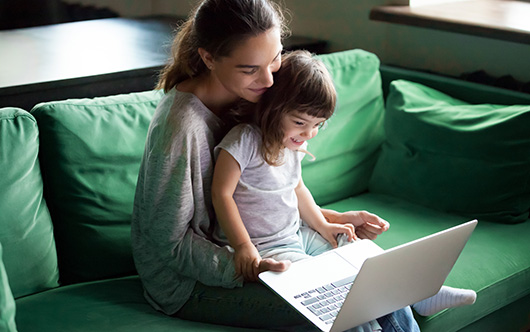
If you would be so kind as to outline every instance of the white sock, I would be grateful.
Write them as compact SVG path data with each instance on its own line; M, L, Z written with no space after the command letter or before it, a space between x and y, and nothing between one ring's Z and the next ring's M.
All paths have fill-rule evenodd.
M428 316L439 312L447 308L456 307L466 305L470 305L474 303L476 299L476 295L475 291L467 289L459 289L446 286L443 286L436 295L411 305L417 313L423 316Z

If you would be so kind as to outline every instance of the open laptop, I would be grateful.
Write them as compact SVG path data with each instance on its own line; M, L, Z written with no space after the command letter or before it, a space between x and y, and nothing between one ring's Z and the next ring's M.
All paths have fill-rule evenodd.
M315 257L293 263L287 271L281 273L268 271L259 274L260 280L297 310L322 331L343 331L360 325L432 296L439 291L477 224L477 219L387 250L382 249L370 240L359 240Z

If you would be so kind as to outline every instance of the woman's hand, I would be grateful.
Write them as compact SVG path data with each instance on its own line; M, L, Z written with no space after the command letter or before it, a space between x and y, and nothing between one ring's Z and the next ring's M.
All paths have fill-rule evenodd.
M374 214L364 211L351 211L340 213L332 210L324 209L320 209L330 224L350 224L354 226L356 235L360 238L373 240L377 238L377 236L388 230L390 226L388 222Z

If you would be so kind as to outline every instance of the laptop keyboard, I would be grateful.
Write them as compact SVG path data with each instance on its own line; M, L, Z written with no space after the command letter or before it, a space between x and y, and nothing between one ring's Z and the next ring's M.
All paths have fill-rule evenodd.
M314 314L320 318L326 324L332 324L336 317L356 276L356 275L307 291L295 296L295 299L300 300L302 305L306 307Z

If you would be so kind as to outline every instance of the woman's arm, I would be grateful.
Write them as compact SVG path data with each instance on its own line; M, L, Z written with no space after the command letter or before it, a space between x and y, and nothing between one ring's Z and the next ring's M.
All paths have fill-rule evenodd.
M261 258L257 250L253 244L242 220L236 202L232 198L241 175L241 171L238 162L225 150L221 149L217 160L215 166L212 185L212 200L218 221L230 244L235 250L235 265L236 273L243 275L246 280L254 280L258 272L258 268Z
M315 202L310 192L301 178L294 192L296 192L301 219L305 222L312 228L320 233L327 241L331 243L333 247L337 247L337 242L336 238L338 234L344 233L348 236L348 240L351 241L356 238L353 225L349 224L328 223L319 206Z

